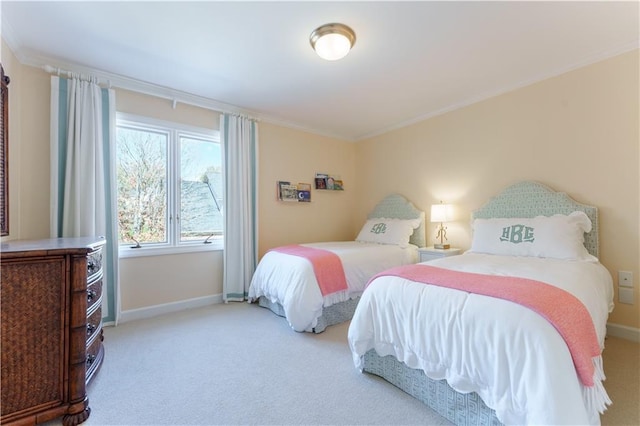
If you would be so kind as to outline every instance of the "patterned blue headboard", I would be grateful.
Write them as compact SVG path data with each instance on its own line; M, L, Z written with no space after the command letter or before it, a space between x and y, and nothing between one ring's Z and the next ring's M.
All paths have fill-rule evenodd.
M584 244L588 252L594 256L599 258L598 223L598 213L596 207L578 203L565 193L555 191L540 183L532 181L523 181L508 187L495 197L491 199L482 207L472 213L472 218L531 218L537 216L551 216L555 214L569 214L574 211L584 211L592 223L592 231L585 234Z
M426 242L425 231L425 216L424 212L418 209L402 195L398 194L391 194L381 200L367 216L368 219L377 218L385 218L412 219L419 218L421 221L419 226L414 232L410 238L410 243L420 247L424 247Z

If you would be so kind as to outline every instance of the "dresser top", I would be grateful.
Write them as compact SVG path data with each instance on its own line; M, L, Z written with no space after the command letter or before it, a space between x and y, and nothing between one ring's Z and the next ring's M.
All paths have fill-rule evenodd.
M67 237L63 238L58 238L35 240L18 240L3 242L0 249L0 256L7 257L19 253L28 253L33 256L51 254L51 252L56 252L62 254L86 254L98 249L104 245L106 241L103 237Z

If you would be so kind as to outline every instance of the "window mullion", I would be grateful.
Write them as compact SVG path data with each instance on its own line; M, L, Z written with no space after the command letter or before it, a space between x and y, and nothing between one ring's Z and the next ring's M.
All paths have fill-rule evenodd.
M170 212L172 219L170 224L169 243L172 247L178 245L180 229L180 223L179 194L179 172L178 168L179 160L179 149L177 135L177 131L173 130L169 134L169 159L168 163L169 175L169 189L168 211Z
M179 125L149 118L119 113L117 117L119 242L122 247L132 246L134 237L140 240L142 248L131 250L139 253L160 250L190 249L199 243L213 241L221 243L221 207L224 203L221 197L221 157L219 135L217 131Z

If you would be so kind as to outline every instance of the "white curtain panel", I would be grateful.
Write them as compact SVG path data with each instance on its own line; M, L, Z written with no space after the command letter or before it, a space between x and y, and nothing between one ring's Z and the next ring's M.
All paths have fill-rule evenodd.
M229 114L222 114L220 126L224 163L224 212L223 297L224 302L246 300L251 279L257 263L257 181L258 127L255 120L245 117Z
M66 237L102 236L106 238L106 246L103 253L104 287L103 317L106 322L116 323L119 311L118 284L117 195L115 167L115 95L113 90L101 88L94 77L74 76L69 79L51 76L51 190L50 226L51 238Z

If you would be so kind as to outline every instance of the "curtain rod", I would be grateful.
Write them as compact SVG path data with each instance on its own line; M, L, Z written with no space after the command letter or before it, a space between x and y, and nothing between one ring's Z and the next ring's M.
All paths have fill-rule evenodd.
M174 90L126 77L115 75L110 78L102 76L100 77L93 74L88 75L66 70L46 64L41 67L47 73L66 76L68 78L75 77L88 80L93 77L99 82L101 81L110 88L114 87L147 95L162 99L166 99L172 102L172 108L175 109L178 103L180 103L214 111L220 113L243 115L257 121L261 120L259 116L253 112L228 104L223 103L196 95L185 93L174 93L179 91ZM100 71L99 74L109 74ZM114 80L113 86L111 81Z
M62 76L68 78L77 78L83 81L94 82L97 84L100 84L101 80L100 78L94 75L89 75L71 71L65 70L55 67L48 65L44 65L42 68L48 73L52 74L56 74L58 76ZM106 79L102 79L102 83L106 85L109 88L111 88L111 84L110 80Z

